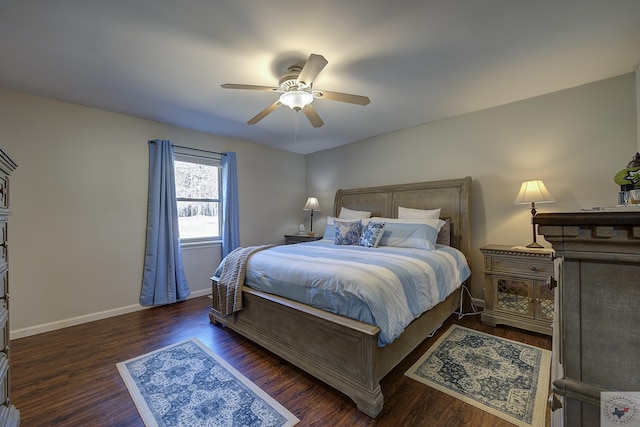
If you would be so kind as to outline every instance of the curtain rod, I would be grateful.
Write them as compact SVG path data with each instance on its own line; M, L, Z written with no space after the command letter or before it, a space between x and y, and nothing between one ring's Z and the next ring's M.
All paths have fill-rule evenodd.
M172 147L177 148L181 148L191 150L199 151L207 153L216 154L223 156L225 156L228 154L209 150L208 150L183 146L172 144ZM152 140L150 142L154 143L156 142Z
M219 152L208 150L202 149L189 147L177 145L172 144L173 147L177 148L181 148L191 150L199 151L207 153L217 154L222 156L226 156L228 154Z

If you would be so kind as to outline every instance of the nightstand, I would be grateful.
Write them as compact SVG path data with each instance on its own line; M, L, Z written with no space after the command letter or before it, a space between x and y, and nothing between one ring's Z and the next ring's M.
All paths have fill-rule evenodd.
M321 240L323 236L312 236L296 234L286 234L288 235L284 235L285 239L285 244L293 244Z
M554 289L557 283L553 277L554 272L553 249L531 249L524 247L516 247L505 245L488 245L479 249L484 254L485 296L485 306L481 316L482 322L492 326L499 324L504 324L552 336L552 324L554 308Z

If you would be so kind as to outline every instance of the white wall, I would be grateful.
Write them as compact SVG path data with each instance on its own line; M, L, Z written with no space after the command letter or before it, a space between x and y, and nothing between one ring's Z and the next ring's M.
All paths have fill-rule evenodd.
M178 145L221 151L236 151L239 173L241 245L275 243L297 226L305 196L305 161L303 156L232 139L214 136L106 111L0 89L0 145L19 166L11 178L11 206L13 213L9 224L11 307L11 326L13 338L137 309L142 276L145 238L148 174L148 140L157 138L170 140ZM184 249L183 259L190 288L195 295L210 293L209 278L220 260L219 246L200 249Z
M542 179L558 202L538 206L539 212L574 211L584 208L615 205L619 188L613 181L614 174L626 166L637 150L635 87L635 75L631 73L626 75L531 99L391 133L307 156L307 193L316 195L324 209L318 217L318 230L322 229L332 208L336 189L456 178L470 175L473 179L471 207L472 245L472 292L475 297L482 294L482 258L478 248L489 243L525 245L533 241L529 207L512 203L523 180Z
M303 157L245 142L196 132L133 117L0 89L0 145L19 165L11 180L13 215L10 222L11 329L14 338L140 308L138 302L142 271L145 233L148 160L147 139L169 139L179 145L238 153L242 245L279 242L283 234L294 232L301 221L308 227L309 215L301 209L308 195L319 197L323 211L314 215L314 230L322 232L326 215L331 214L335 190L343 188L455 178L469 175L473 177L472 202L472 292L481 295L482 280L479 247L487 243L526 244L532 241L528 207L511 204L522 180L542 178L558 202L539 206L541 212L574 210L615 204L617 188L612 178L640 148L637 134L636 75L631 74L475 113L399 131ZM184 249L184 262L190 287L195 295L209 292L209 276L219 261L219 248Z

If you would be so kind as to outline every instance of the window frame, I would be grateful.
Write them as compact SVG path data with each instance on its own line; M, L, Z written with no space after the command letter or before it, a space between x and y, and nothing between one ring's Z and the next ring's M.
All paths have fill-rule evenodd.
M218 174L217 178L218 186L218 199L205 199L183 198L177 197L175 202L183 201L214 202L218 202L218 236L184 238L180 238L181 247L192 247L221 245L222 241L222 221L220 215L222 211L222 193L221 195L222 164L221 159L214 153L209 153L205 151L199 150L197 154L193 153L189 148L178 147L174 147L174 162L177 161L191 163L202 164L216 167Z

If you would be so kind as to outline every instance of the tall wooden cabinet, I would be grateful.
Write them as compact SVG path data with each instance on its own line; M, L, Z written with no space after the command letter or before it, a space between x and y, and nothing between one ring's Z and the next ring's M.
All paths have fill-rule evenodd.
M10 382L9 317L9 275L8 252L8 223L10 203L10 183L9 176L16 169L16 164L0 148L0 332L0 426L19 426L19 412L11 402L10 397Z
M563 406L552 415L555 425L574 426L600 426L601 391L623 392L640 391L640 212L599 212L537 214L534 219L540 234L553 245L557 255L558 297L554 319L554 365L552 369L553 392Z

